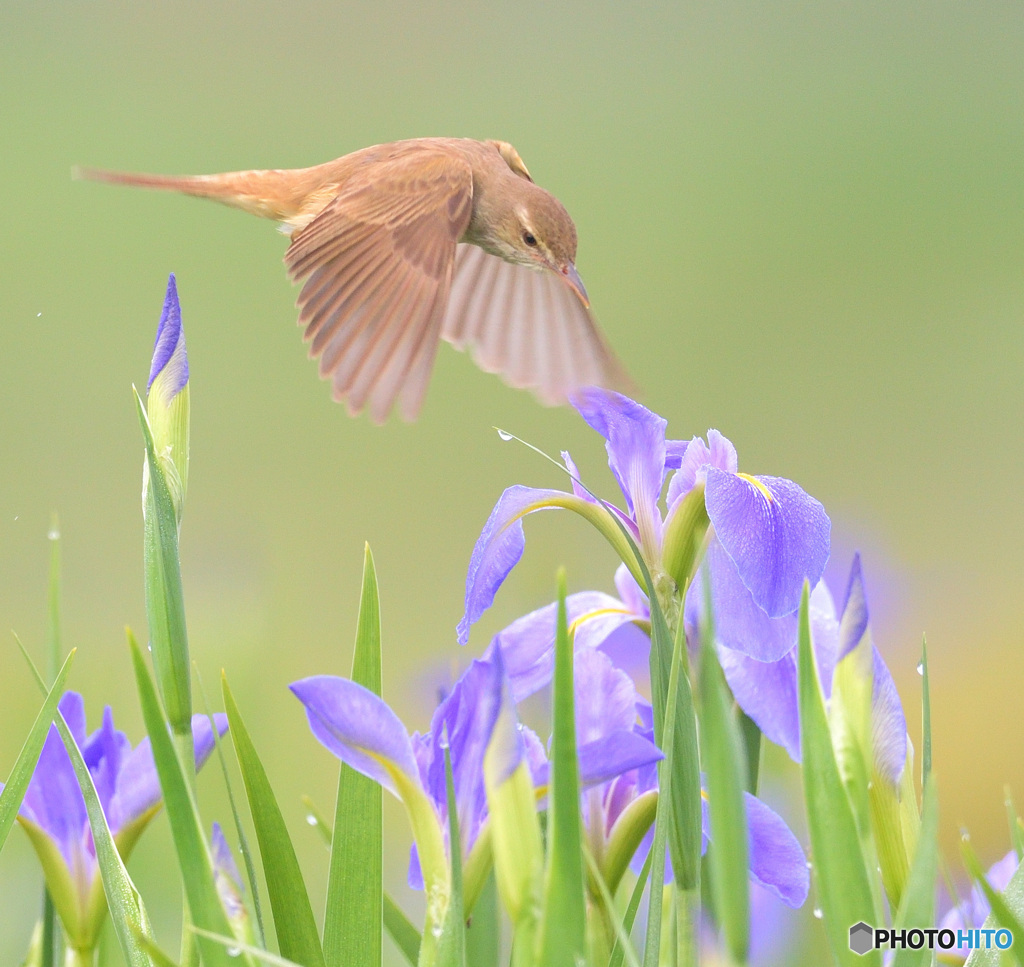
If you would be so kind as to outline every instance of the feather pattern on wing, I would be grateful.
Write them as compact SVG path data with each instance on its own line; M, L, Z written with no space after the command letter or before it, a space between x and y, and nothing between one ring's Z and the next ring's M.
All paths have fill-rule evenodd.
M332 379L334 398L345 401L351 413L359 413L369 404L372 419L382 423L398 398L404 419L414 419L421 406L440 337L457 243L470 220L472 203L472 170L465 160L439 150L433 157L395 158L386 166L372 166L355 172L323 210L295 235L284 259L292 280L305 280L297 303L312 357L319 357L321 377Z
M469 349L475 362L485 371L500 373L511 386L531 389L547 405L563 403L578 389L591 385L624 389L630 385L627 376L605 341L591 315L572 290L556 274L506 262L472 244L459 244L455 256L454 274L442 337L460 350Z

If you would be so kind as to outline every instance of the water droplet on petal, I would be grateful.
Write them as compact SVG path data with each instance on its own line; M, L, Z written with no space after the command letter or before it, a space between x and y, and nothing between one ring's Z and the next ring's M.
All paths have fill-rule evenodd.
M318 822L317 818L314 814L310 813L306 815L306 821L308 825L313 826L317 826Z
M924 662L922 661L917 664L916 670L919 675L924 675Z
M507 431L500 429L496 429L500 439L506 442L512 441L514 439L513 435Z
M819 907L815 907L813 910L813 916L817 919L823 919L823 910Z
M806 867L809 871L813 869L813 863L809 860L805 863Z

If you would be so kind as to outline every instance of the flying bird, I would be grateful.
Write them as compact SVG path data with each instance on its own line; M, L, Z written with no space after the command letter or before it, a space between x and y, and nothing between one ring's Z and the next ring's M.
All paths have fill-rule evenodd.
M509 385L531 389L544 404L559 404L586 385L628 389L629 381L592 317L586 290L575 266L578 234L567 210L552 194L535 184L517 151L507 142L429 137L371 146L309 169L257 170L183 177L77 169L76 177L206 197L276 221L291 239L284 261L291 280L304 283L298 298L299 320L322 377L333 382L333 395L355 415L367 408L374 422L384 422L396 401L403 419L414 420L421 408L440 339L469 351L482 370L499 373Z

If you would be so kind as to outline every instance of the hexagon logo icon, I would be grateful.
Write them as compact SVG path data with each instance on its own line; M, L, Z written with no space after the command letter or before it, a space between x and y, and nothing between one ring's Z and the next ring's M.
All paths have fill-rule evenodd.
M874 932L873 927L862 921L850 927L849 936L849 946L851 950L857 954L863 956L874 948Z

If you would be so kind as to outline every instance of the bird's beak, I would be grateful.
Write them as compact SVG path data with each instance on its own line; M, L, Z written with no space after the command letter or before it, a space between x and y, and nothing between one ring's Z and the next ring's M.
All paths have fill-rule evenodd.
M585 286L573 263L569 261L560 271L561 276L574 292L585 307L589 308L590 304Z

